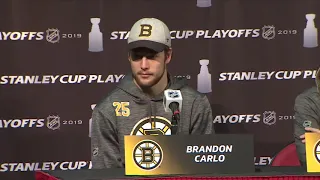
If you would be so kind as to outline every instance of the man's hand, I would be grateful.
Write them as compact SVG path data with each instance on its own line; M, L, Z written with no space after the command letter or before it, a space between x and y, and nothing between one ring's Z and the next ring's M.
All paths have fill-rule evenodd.
M306 126L305 130L313 133L317 133L320 134L320 130L315 128L307 127ZM300 138L301 138L303 143L305 143L305 134L301 135Z

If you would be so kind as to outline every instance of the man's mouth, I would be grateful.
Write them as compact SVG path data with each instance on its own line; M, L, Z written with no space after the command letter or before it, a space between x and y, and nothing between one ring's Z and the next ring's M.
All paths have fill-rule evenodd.
M140 76L143 78L147 78L151 76L153 74L149 73L139 73L139 77Z

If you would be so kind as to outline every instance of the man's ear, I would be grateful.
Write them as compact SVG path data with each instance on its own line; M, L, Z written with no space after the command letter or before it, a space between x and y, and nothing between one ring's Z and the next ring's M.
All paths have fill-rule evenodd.
M129 51L128 54L128 60L131 61L131 55Z
M167 64L171 61L172 57L172 51L173 53L172 48L169 48L166 54L165 53L166 59L165 63Z

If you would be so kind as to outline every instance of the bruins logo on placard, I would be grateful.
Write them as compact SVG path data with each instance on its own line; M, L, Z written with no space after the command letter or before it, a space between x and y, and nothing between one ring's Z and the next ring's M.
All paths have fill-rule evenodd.
M314 153L315 157L320 164L320 142L319 140L315 146L314 151Z
M131 135L171 135L171 131L170 126L171 128L171 122L167 119L163 117L157 116L151 120L147 117L143 119L142 119L135 125L130 134Z
M157 168L161 164L163 157L163 152L159 144L158 145L155 141L149 140L143 140L136 145L133 152L133 158L136 165L145 170L151 170Z

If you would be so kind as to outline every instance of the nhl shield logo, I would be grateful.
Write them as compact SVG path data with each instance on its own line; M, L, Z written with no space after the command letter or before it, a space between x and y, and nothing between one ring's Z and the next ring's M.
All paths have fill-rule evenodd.
M47 122L46 124L47 128L52 129L50 130L55 130L60 128L60 117L58 116L51 115L47 117Z
M275 29L275 27L271 25L266 25L268 26L264 26L262 29L262 37L265 39L269 40L274 39L276 34Z
M179 93L175 91L172 91L168 92L169 97L174 98L178 98L179 97Z
M263 114L263 122L268 125L272 125L276 123L276 113L273 111L265 111Z
M60 34L59 30L54 28L49 28L51 29L46 30L46 40L51 43L55 43L59 42L60 38Z

